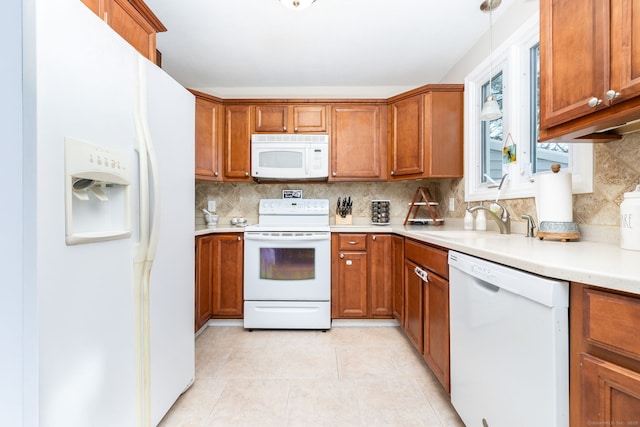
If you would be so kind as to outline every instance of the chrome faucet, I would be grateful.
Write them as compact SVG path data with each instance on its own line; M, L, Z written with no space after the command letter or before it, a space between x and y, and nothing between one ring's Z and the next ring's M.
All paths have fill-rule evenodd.
M499 217L493 210L488 208L483 205L479 205L467 208L468 211L472 213L476 211L481 209L487 211L489 218L494 220L497 224L499 228L501 234L511 234L511 223L510 216L506 208L497 202L493 203L501 209L501 213Z

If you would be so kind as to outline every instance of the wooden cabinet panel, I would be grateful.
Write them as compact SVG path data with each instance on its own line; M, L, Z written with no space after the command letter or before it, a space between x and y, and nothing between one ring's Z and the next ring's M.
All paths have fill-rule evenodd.
M423 329L424 325L423 304L423 288L422 279L416 275L414 271L417 266L417 264L405 258L404 279L405 286L404 293L405 300L404 311L405 315L404 330L407 336L418 351L422 354L424 350L423 342L424 336Z
M417 262L446 279L449 277L448 268L448 252L444 250L409 239L405 239L405 257Z
M423 339L424 347L424 357L426 362L447 392L450 391L450 367L449 306L449 282L434 274L430 273L428 283L425 283L423 307L425 320L424 325L424 335Z
M345 318L366 318L368 313L367 306L368 295L367 288L368 279L367 256L367 252L341 252L337 264L337 270L338 282L340 283L338 295L336 317Z
M604 108L605 104L591 108L588 103L590 98L602 99L607 88L609 64L609 6L608 1L594 0L585 0L570 4L565 1L553 0L541 0L541 36L540 55L541 73L540 77L541 99L540 123L543 128L551 126L591 113L594 109Z
M210 319L213 312L212 307L212 287L214 266L213 263L213 240L211 236L201 236L196 238L195 265L196 269L195 276L195 330L197 331Z
M424 157L423 95L419 94L390 104L391 135L389 152L390 158L390 175L395 178L402 177L421 177L425 174Z
M582 373L582 401L589 403L582 405L581 422L571 425L637 425L640 419L640 374L623 368L614 364L582 353L580 362Z
M386 139L386 108L376 105L341 105L331 107L331 121L332 125L331 142L330 181L351 181L362 180L373 181L386 179L387 148Z
M392 179L409 179L435 177L463 177L463 85L428 85L390 99L389 114L390 129L389 148L389 174Z
M201 179L215 181L222 181L223 177L223 158L224 154L223 145L224 125L224 105L220 102L213 102L196 96L195 121L195 171L196 179Z
M613 99L611 103L618 103L636 97L640 95L640 2L632 0L611 0L611 83L608 89L618 92L620 96Z
M393 305L392 300L392 289L393 267L391 262L393 258L392 247L392 236L388 234L370 234L368 237L368 263L370 272L369 276L370 300L370 313L371 317L383 317L388 318L392 316Z
M392 301L393 308L392 313L394 318L399 321L402 326L404 321L404 280L403 276L404 270L404 237L394 235L392 238L392 284L393 288Z
M279 105L265 104L265 105L254 105L254 126L253 131L256 133L310 133L327 132L327 107L324 105Z
M249 105L228 105L224 108L226 113L225 122L225 179L231 181L251 181L250 170L251 119L251 110Z
M212 317L241 318L243 314L243 238L241 233L230 233L228 234L217 234L213 236L214 248L213 252L214 266L214 272L212 286Z
M163 32L167 30L156 16L142 0L82 0L82 2L101 18L122 37L144 56L153 62L158 63L157 59L156 42L156 32Z
M340 233L337 238L338 240L338 250L357 251L363 251L367 249L367 234L361 233L357 234L347 233Z

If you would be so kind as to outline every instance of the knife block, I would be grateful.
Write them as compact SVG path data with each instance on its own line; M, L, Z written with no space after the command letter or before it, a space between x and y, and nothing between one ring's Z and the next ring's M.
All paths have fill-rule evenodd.
M352 225L352 215L347 213L346 217L343 217L337 214L335 216L335 224L338 225Z

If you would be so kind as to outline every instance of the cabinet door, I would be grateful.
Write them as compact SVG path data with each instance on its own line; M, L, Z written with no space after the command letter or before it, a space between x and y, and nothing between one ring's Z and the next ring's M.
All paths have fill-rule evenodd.
M582 406L581 419L577 422L572 422L572 425L580 426L591 425L637 425L640 418L640 374L623 368L614 364L582 353L580 364L581 368L582 388L581 392Z
M463 91L437 91L424 93L424 147L426 159L426 176L442 178L463 177Z
M266 133L286 133L289 119L288 112L288 106L284 105L255 105L254 121L255 119L254 130L257 133L265 132Z
M201 236L196 239L195 286L195 330L198 330L210 319L213 312L212 307L212 291L213 273L214 269L213 264L213 249L214 245L212 236Z
M293 132L327 132L327 107L324 105L298 105L292 107L293 115Z
M614 104L640 95L640 2L636 0L611 0L611 83L608 89L621 94L610 101Z
M243 313L243 239L241 233L231 233L229 234L217 234L213 236L214 246L214 269L212 293L212 313L214 317L220 317L241 318Z
M367 263L367 252L340 252L338 256L337 267L337 302L336 306L337 310L336 317L341 318L365 318L368 316L367 303L367 284L368 280Z
M195 121L195 170L196 178L215 181L221 181L223 177L222 169L223 147L221 136L224 134L224 108L222 104L209 101L196 97Z
M418 265L409 260L405 259L404 275L405 289L404 295L405 299L405 304L404 308L405 316L404 329L407 336L418 351L422 354L424 350L423 345L423 327L424 323L423 308L423 284L422 279L415 274L414 270Z
M424 357L426 362L445 389L450 392L450 378L449 371L450 361L449 346L450 342L449 335L449 282L435 274L429 272L428 279L428 283L425 283L423 306L424 316L424 335L423 339L424 347Z
M423 109L423 95L419 94L393 103L390 107L391 135L389 151L390 159L390 175L394 178L417 178L423 176L425 172L424 160Z
M129 0L104 0L104 13L102 17L108 24L112 28L144 56L155 63L156 59L156 31L147 19L131 4Z
M379 317L388 318L392 317L393 304L392 301L392 283L393 277L392 258L393 260L392 236L387 234L370 234L368 245L368 260L370 275L369 283L370 287L370 313L371 317Z
M576 2L561 0L541 0L540 45L540 126L543 129L575 119L606 107L606 102L593 106L588 105L591 99L603 100L609 85L610 56L609 51L609 1L595 0L583 0Z
M401 325L403 325L404 319L404 281L403 277L404 267L404 237L394 235L392 238L392 287L393 291L392 300L393 309L392 311L393 317L399 321Z
M226 114L225 121L225 179L231 181L250 181L250 166L251 120L250 107L245 105L230 105L225 108Z
M382 130L384 121L384 108L376 105L352 105L348 106L332 106L331 123L332 123L331 142L330 181L381 180L386 179L385 169L386 165L386 143L385 134Z

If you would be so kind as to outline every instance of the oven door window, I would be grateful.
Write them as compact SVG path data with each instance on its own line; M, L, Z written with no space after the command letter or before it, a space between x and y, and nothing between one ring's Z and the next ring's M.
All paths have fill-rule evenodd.
M315 279L315 248L260 248L260 278L266 280L281 280L285 281L306 280L310 280Z

